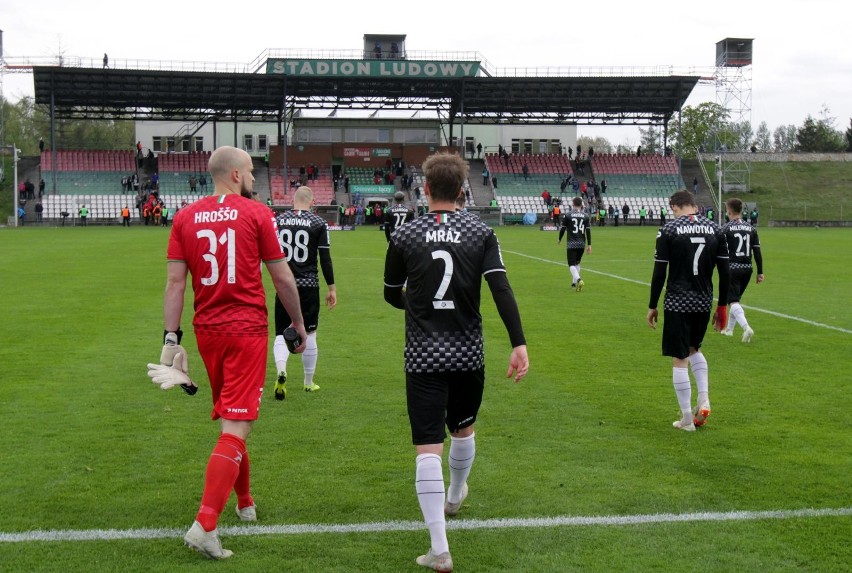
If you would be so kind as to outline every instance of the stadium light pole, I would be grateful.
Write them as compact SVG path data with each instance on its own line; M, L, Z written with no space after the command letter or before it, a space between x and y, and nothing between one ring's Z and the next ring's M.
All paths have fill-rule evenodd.
M722 208L723 170L723 166L721 156L717 156L716 161L718 177L718 184L719 188L718 192L717 203L718 207L716 215L717 219L717 223L721 224L722 218L722 214L721 210Z
M18 212L19 204L18 200L19 196L18 185L18 170L17 166L18 162L18 154L20 150L14 145L8 145L0 147L3 151L11 151L13 159L13 194L14 208L13 206L14 227L18 227L19 221Z

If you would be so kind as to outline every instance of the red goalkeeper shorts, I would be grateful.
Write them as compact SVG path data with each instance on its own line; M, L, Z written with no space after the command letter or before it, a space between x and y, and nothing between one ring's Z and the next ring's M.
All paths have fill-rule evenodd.
M212 419L223 418L227 420L257 420L266 374L268 350L268 334L253 336L227 336L196 332L196 336L199 352L205 364L211 387L213 404Z

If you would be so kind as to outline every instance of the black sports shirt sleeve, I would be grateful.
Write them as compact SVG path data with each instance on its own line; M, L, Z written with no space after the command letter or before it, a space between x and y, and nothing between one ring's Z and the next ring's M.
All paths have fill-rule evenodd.
M667 267L667 261L655 261L651 284L651 293L648 308L651 309L656 309L662 292L666 277Z
M517 303L505 272L498 272L485 273L486 282L487 281L497 308L499 314L506 328L509 335L510 342L513 348L519 346L526 344Z
M404 310L404 302L402 292L403 287L405 283L405 264L402 255L392 242L389 242L386 255L384 279L384 300L396 308Z
M335 285L332 261L329 248L322 248L317 251L319 252L320 264L323 276L327 285Z

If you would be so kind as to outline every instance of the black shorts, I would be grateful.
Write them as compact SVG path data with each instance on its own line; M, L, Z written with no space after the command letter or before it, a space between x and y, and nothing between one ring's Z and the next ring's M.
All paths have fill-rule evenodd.
M412 435L413 445L442 444L446 438L445 426L452 433L474 424L482 399L484 388L484 369L479 370L425 373L406 373L406 388L408 412Z
M747 287L751 279L753 271L752 269L730 269L730 278L728 294L728 303L739 302Z
M300 300L300 306L303 316L306 333L316 332L318 325L320 302L319 287L299 287L298 292ZM291 318L277 296L275 298L275 330L276 336L283 335L283 332L292 322Z
M710 311L704 312L687 313L664 310L664 317L662 343L662 355L682 359L687 358L690 354L690 348L700 349L710 318Z
M569 266L575 266L580 264L584 252L584 248L567 248L567 258Z

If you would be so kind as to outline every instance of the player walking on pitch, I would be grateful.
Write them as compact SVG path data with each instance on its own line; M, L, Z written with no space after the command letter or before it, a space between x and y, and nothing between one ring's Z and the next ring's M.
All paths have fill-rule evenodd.
M572 288L579 292L583 289L585 284L581 276L581 264L584 248L586 253L591 253L591 236L589 216L582 209L582 199L575 196L572 200L572 209L563 216L558 238L558 244L560 244L564 234L568 232L567 249L567 256L569 268L572 278Z
M745 311L739 302L749 283L753 272L752 261L752 255L757 268L756 284L760 284L764 281L762 254L757 232L753 225L742 218L744 206L742 200L733 198L726 201L726 209L730 221L722 227L727 241L730 260L729 313L730 317L727 328L720 331L723 335L732 336L735 324L739 324L743 330L742 343L749 343L754 333L745 316Z
M384 229L387 241L390 242L390 237L392 232L414 218L413 211L404 205L405 196L403 192L399 191L394 194L395 204L386 210L384 217Z
M183 309L187 275L191 274L195 311L193 322L199 352L204 362L210 383L213 405L211 418L220 420L221 432L208 462L203 495L195 521L183 539L188 546L211 559L229 558L233 552L222 548L216 524L233 488L237 497L237 514L242 521L256 521L256 509L250 490L250 472L246 441L257 418L265 379L268 351L268 320L260 262L266 263L279 298L283 300L296 330L304 341L306 335L299 305L296 282L286 262L276 235L273 217L267 207L251 199L254 180L251 157L243 151L232 147L220 147L210 156L209 167L215 186L215 193L179 210L174 219L168 247L167 281L164 299L165 344L158 364L148 364L149 376L164 390L180 384L189 394L198 390L189 378L186 352L180 344L182 333L179 326Z
M295 191L293 198L293 209L279 214L276 218L279 240L287 261L296 281L307 338L302 358L304 373L304 391L313 393L321 388L313 382L318 358L317 332L320 304L319 281L317 263L318 257L328 291L325 301L328 308L333 309L336 305L336 291L330 249L329 233L326 221L310 211L314 203L313 191L308 187L302 186ZM275 337L273 351L278 373L274 390L275 400L284 400L286 396L287 363L290 355L283 335L292 320L277 296L275 302Z
M475 457L474 427L484 388L484 366L482 320L479 308L482 276L486 279L512 344L507 375L517 382L526 375L529 365L525 340L517 305L506 275L498 242L493 230L474 217L455 211L455 201L468 174L468 164L456 154L435 154L426 159L422 166L430 212L393 232L388 245L385 264L384 297L392 306L405 310L405 366L408 413L416 452L415 486L422 513L431 537L431 548L415 560L418 564L437 571L451 571L453 567L447 539L445 515L456 515L468 494L467 480ZM442 465L443 442L446 438L445 425L452 435L449 451L450 483L446 496Z
M672 423L676 429L695 431L696 426L703 426L710 413L708 363L700 349L710 317L713 295L712 273L715 267L719 275L719 293L716 312L713 318L714 328L718 331L725 328L727 321L727 305L729 274L728 250L724 234L717 224L697 214L697 206L691 193L682 189L671 196L670 203L674 219L658 230L656 242L655 262L652 280L647 322L651 328L655 328L658 317L657 305L665 283L666 289L664 304L664 323L661 354L672 357L672 379L682 417ZM689 373L689 366L695 378L698 394L697 407L693 410L691 405L692 391Z

